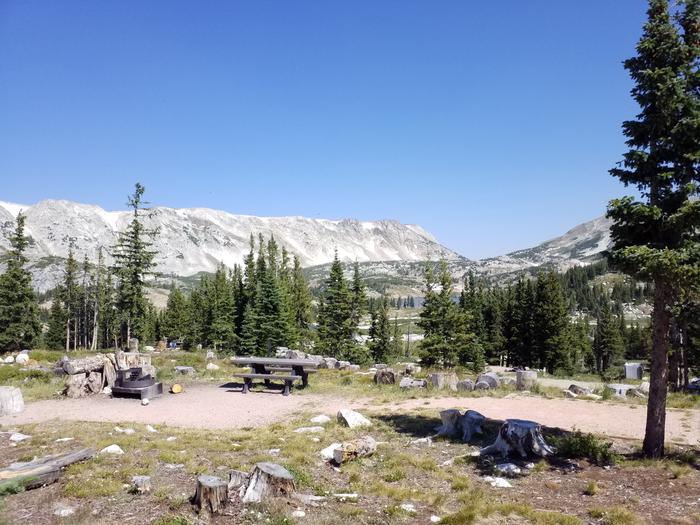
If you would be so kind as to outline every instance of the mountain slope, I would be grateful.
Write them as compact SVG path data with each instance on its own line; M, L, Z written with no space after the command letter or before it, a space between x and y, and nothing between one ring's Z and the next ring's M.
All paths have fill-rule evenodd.
M391 220L373 221L309 219L302 217L260 217L236 215L221 211L200 208L178 209L160 207L153 209L144 221L149 228L157 228L159 232L155 244L159 272L184 276L213 271L221 261L229 267L242 262L249 249L249 235L274 236L278 243L300 257L303 267L331 262L336 249L342 261L417 261L444 258L451 260L461 259L458 254L439 244L435 238L419 226L402 224ZM26 232L32 240L27 254L30 260L37 287L42 290L52 287L60 277L60 271L56 267L67 254L71 241L75 242L77 259L86 256L94 260L99 247L108 248L114 244L118 233L131 221L130 211L108 212L99 207L60 200L45 200L29 207L0 201L0 255L9 248L9 239L17 213L21 210L27 217Z

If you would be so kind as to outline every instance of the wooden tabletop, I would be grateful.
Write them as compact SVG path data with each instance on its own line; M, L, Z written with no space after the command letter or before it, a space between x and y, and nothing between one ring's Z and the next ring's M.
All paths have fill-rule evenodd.
M232 359L232 363L239 365L252 365L256 364L274 366L288 366L286 367L301 366L307 368L317 368L318 364L315 360L301 359L271 358L261 357L240 357Z

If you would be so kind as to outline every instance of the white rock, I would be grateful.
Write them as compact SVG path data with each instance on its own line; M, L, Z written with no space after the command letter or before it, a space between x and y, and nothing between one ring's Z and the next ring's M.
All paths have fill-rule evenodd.
M359 413L355 411L348 409L342 409L337 413L337 418L340 423L342 423L351 428L355 428L368 426L372 425L371 421Z
M282 449L277 448L273 448L273 449L268 450L268 454L272 456L277 456L280 454L281 450Z
M302 518L306 516L306 514L304 511L300 510L296 510L291 513L292 517L297 518Z
M512 488L512 486L505 478L487 476L482 479L487 482L493 487L500 488Z
M141 401L141 405L144 406L148 406L150 402L148 398L142 398Z
M213 371L221 369L220 368L220 367L214 363L211 363L211 362L206 365L206 369L209 370Z
M334 492L333 497L341 501L357 501L359 497L357 493L335 493Z
M324 432L324 428L320 426L315 426L313 427L301 427L294 430L293 432L298 433L317 433Z
M10 356L12 355L8 356L4 359L4 362L9 364L10 363L14 363L15 359L14 356Z
M68 442L73 440L75 439L71 437L68 437L64 438L59 438L54 441L58 443L64 442Z
M151 433L156 433L158 432L154 427L150 425L146 425L146 430Z
M99 452L102 453L120 455L124 454L124 452L117 444L113 444L109 446L104 448Z
M316 443L320 442L320 438L316 437L312 437L311 440L311 441Z
M135 430L132 428L127 428L123 429L117 426L115 428L114 426L114 431L118 433L122 433L127 435L131 435L135 433Z
M400 508L406 512L413 514L417 512L414 504L410 503L404 503L400 505Z
M15 358L15 362L22 365L26 364L29 360L29 355L24 353L21 353Z
M9 439L13 442L19 442L24 441L31 438L31 437L32 436L17 432L11 435Z
M325 448L320 451L320 454L323 460L329 461L333 459L334 455L334 450L335 450L341 446L341 444L339 443L332 443L332 444Z
M496 464L495 469L501 474L510 477L514 477L521 474L521 469L516 465L512 463L505 463L501 464Z
M107 386L105 386L102 391L102 393L106 395L110 395L112 394L112 390L111 387Z
M433 523L439 523L441 520L440 516L432 515L430 517L430 522Z
M412 444L427 444L428 446L432 446L433 442L432 437L425 437L423 438L416 439L409 442Z
M328 416L323 414L310 418L310 422L323 425L329 423L332 419Z
M75 508L64 503L58 501L53 507L53 513L54 515L62 518L70 516L75 513Z
M166 438L166 441L171 442L176 440L178 438L174 436L170 436Z

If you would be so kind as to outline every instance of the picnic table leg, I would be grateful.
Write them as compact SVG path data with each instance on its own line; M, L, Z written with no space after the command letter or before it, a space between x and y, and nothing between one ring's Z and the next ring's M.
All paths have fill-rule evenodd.
M308 386L308 373L304 370L303 366L294 366L293 369L294 375L296 375L301 376L302 384L302 388L304 388Z
M252 381L252 379L250 378L244 378L244 383L242 391L243 394L247 394L249 391Z
M287 396L290 395L291 386L292 382L289 380L285 380L283 395L283 396Z

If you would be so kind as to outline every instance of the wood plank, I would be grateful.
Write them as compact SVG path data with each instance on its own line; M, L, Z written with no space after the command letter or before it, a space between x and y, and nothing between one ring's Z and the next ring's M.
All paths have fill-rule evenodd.
M295 381L303 378L299 375L289 375L267 374L245 373L238 373L233 375L233 377L246 378L254 379L275 380Z
M255 364L275 366L281 366L285 367L300 366L316 369L318 366L317 362L313 360L301 359L268 358L254 357L240 357L232 359L232 363L239 365L251 365Z

